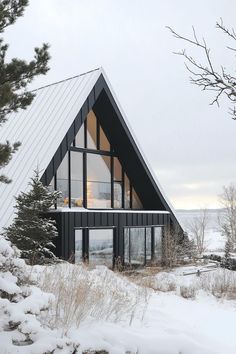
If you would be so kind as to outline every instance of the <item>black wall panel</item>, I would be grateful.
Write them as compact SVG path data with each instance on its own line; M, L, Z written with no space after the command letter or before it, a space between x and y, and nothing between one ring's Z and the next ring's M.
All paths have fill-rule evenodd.
M170 214L144 213L120 212L114 213L101 211L89 212L70 212L69 210L65 212L53 212L49 213L50 217L56 220L59 236L56 242L56 255L65 259L69 259L74 253L74 236L76 228L83 228L86 230L91 227L96 227L100 228L105 227L114 227L114 246L115 258L119 256L123 258L124 249L123 238L124 227L156 225L169 225L170 219Z

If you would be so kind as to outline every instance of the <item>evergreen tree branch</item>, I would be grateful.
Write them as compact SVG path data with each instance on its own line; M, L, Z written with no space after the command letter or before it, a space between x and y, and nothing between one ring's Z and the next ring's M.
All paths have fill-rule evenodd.
M17 19L17 18L22 16L26 7L29 3L28 0L4 0L0 2L0 32L3 32L6 27L14 23Z
M26 109L31 103L34 98L35 94L27 90L27 85L36 77L41 74L46 74L49 69L48 62L50 58L49 51L49 45L45 43L40 47L34 49L35 52L33 60L28 62L22 59L14 58L7 62L6 60L6 56L8 48L8 44L5 44L2 38L0 38L0 126L6 122L11 112L16 112L20 109ZM0 2L0 33L3 32L6 27L14 23L18 17L22 16L26 7L28 4L28 0L4 0ZM19 141L11 146L9 142L0 144L0 169L7 165L18 148L20 144ZM10 183L10 179L4 175L0 175L0 183Z

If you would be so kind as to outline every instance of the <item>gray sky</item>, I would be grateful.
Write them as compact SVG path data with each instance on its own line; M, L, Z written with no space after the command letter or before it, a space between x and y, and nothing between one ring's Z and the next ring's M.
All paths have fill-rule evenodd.
M14 56L27 59L32 58L32 49L44 42L50 43L52 59L50 63L51 70L46 77L38 78L33 87L38 87L100 66L104 68L144 152L172 204L177 208L219 207L218 197L223 186L236 181L235 147L236 143L236 121L232 120L228 114L227 101L222 102L221 109L209 105L211 95L200 91L196 86L191 85L181 57L175 56L172 52L184 48L188 48L186 44L173 38L164 26L170 26L182 34L191 35L191 26L194 26L200 38L204 36L212 50L215 65L224 64L233 74L235 70L235 57L232 52L226 53L225 48L228 42L227 38L215 28L216 21L222 17L226 25L236 28L235 21L236 0L200 0L196 1L182 0L118 0L31 0L24 17L20 18L15 25L9 27L3 37L10 44L9 57ZM189 47L189 53L201 58L199 53Z

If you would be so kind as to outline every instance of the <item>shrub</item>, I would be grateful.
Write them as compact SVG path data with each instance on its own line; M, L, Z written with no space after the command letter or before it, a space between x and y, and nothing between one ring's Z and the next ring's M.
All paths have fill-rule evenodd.
M149 295L146 289L137 286L129 282L119 275L102 266L98 267L94 270L90 270L84 266L65 263L46 267L42 276L43 280L41 286L43 290L53 293L56 298L49 311L45 313L44 321L53 328L58 327L62 327L65 334L72 325L79 327L82 322L86 320L96 320L111 321L115 322L123 320L131 322L136 315L142 318L145 311Z
M188 299L194 299L196 295L196 289L192 286L180 286L180 294L183 298Z

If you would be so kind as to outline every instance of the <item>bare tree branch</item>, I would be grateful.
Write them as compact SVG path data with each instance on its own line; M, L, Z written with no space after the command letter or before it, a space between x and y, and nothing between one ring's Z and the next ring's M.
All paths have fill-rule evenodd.
M184 37L176 32L170 27L167 27L175 38L182 40L202 50L206 60L205 64L200 63L190 55L189 55L185 49L181 50L183 51L173 53L184 57L186 61L185 64L186 69L191 73L190 82L200 87L204 91L206 90L215 92L215 95L213 99L210 103L210 105L216 104L220 107L220 100L223 95L225 95L232 105L234 107L230 108L230 113L232 118L236 120L236 77L228 73L225 68L221 65L221 70L216 70L213 63L210 53L210 49L207 44L204 38L200 41L197 36L193 26L193 38ZM234 30L229 31L224 25L221 18L221 23L217 22L216 27L223 31L227 35L232 39L236 41L236 34ZM232 50L236 50L236 49L230 47L228 48Z

